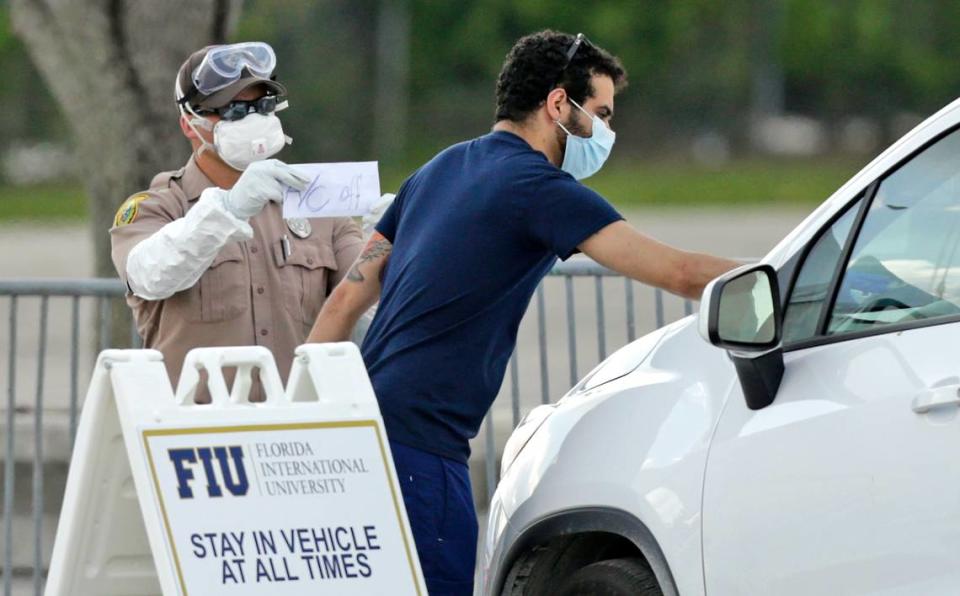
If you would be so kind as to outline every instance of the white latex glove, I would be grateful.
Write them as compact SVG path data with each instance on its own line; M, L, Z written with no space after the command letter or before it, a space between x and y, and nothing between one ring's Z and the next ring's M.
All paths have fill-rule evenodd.
M370 236L385 212L393 202L396 195L391 193L387 193L382 195L380 199L372 206L371 211L363 216L362 221L362 232L365 238Z
M310 181L281 160L271 159L250 164L224 198L224 204L227 210L238 218L246 220L258 214L269 201L282 202L285 185L302 192Z

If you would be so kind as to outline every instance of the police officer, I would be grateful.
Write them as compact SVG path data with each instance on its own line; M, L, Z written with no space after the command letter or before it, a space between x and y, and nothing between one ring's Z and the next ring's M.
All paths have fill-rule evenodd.
M185 354L193 347L259 345L272 350L282 377L288 376L294 348L302 343L327 295L346 273L362 246L360 227L350 218L283 220L281 201L285 185L302 190L308 181L283 162L269 159L289 142L275 113L286 107L286 89L273 75L277 57L268 43L252 42L208 47L193 53L179 69L174 89L180 127L194 150L184 168L155 175L148 190L132 195L119 208L111 229L112 257L118 273L128 286L127 299L146 347L161 350L172 381L177 382ZM252 400L262 399L258 383L254 382ZM204 387L197 400L208 399Z

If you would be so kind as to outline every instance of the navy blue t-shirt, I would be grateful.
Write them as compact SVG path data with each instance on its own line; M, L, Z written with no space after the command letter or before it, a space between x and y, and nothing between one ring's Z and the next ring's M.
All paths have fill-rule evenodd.
M394 245L386 265L378 310L363 343L362 351L391 441L464 462L469 458L469 445L500 388L508 360L512 354L520 321L539 282L550 270L558 258L567 259L586 238L622 217L606 200L559 169L517 135L499 131L451 147L441 152L404 182L376 229Z

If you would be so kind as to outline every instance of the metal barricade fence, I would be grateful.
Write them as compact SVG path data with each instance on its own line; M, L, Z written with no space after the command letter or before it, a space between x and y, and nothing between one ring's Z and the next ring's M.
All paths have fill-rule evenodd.
M122 299L124 291L123 283L114 279L20 279L0 281L0 296L7 297L8 307L5 329L0 318L0 327L6 340L6 398L3 427L3 506L2 570L4 596L13 595L13 578L32 578L33 594L41 594L45 567L49 559L70 449L73 443L80 406L79 392L84 390L98 352L108 347L111 331L110 301ZM140 345L136 330L130 321L131 345ZM29 472L31 476L29 491L17 484ZM53 342L50 337L51 310L55 313ZM59 398L56 404L49 404L46 400L53 393ZM48 482L50 475L59 475L61 482ZM56 366L50 366L51 350L55 353ZM47 450L52 442L56 445L50 454ZM56 414L52 423L45 415Z
M80 391L85 389L98 351L108 348L112 332L111 301L122 299L125 287L116 279L0 279L0 298L6 298L8 316L0 319L0 337L6 337L6 402L3 414L3 448L2 557L3 596L12 596L14 577L19 585L31 579L34 594L41 594L80 407ZM583 257L559 263L539 287L521 325L503 386L472 447L475 490L483 505L494 494L499 468L499 453L510 432L531 407L556 400L586 372L605 358L611 346L621 346L677 317L693 312L693 303L670 297L660 290L646 288ZM132 346L141 345L134 323L127 316ZM622 298L608 307L608 297L616 292L619 284ZM29 492L18 481L29 471L31 479ZM550 349L565 335L566 350ZM596 333L577 333L586 326L594 328ZM562 300L547 299L549 293L563 296ZM579 278L593 284L576 283Z

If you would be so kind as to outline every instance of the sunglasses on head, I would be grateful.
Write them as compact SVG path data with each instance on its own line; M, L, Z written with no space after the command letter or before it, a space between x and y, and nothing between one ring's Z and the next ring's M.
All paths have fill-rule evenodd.
M197 112L200 115L208 115L217 114L222 120L231 121L240 120L250 113L267 114L273 113L281 102L280 98L275 95L269 95L253 100L233 100L223 107L204 109Z
M563 72L569 66L581 45L586 39L583 33L578 33L568 49L566 53L566 61L561 72Z
M580 46L585 42L589 43L589 42L583 33L578 33L565 53L566 59L557 77L554 87L558 86L568 68L576 54Z

